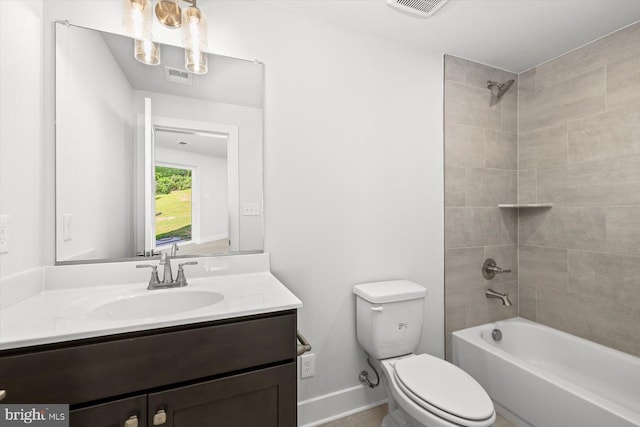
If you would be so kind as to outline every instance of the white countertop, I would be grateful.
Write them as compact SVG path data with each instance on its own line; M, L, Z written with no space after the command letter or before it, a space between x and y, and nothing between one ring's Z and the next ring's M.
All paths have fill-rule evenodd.
M79 339L203 322L302 308L302 302L268 271L243 274L220 275L190 279L188 287L148 291L145 283L132 283L121 285L109 285L94 287L46 288L41 292L0 311L0 350L75 340ZM225 297L223 301L207 307L175 314L124 320L106 320L89 318L83 308L94 306L101 301L117 298L142 295L146 293L176 293L184 290L217 292Z

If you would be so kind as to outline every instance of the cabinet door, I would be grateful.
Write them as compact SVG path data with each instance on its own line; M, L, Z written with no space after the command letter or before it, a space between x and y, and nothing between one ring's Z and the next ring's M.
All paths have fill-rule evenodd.
M80 409L70 411L70 427L147 427L147 405L146 396L143 395L92 406Z
M149 426L180 427L297 427L296 362L284 365L250 372L148 395L148 411Z

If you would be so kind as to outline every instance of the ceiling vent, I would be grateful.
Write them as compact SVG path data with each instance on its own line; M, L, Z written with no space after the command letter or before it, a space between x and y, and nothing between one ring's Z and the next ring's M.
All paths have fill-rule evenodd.
M192 74L186 71L165 66L164 69L165 79L169 82L192 86Z
M387 0L388 5L400 12L423 18L428 18L435 14L438 10L446 4L448 0Z

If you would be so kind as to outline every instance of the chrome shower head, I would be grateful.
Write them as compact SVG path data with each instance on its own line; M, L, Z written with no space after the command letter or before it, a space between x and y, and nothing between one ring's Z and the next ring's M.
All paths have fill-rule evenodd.
M516 81L512 79L504 83L499 83L491 81L487 81L487 87L488 89L492 89L492 87L497 87L498 89L496 96L497 99L501 99L514 83Z

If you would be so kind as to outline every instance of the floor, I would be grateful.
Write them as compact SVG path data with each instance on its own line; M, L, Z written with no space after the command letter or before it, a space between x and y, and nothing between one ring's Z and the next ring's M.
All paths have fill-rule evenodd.
M381 424L383 419L387 412L387 405L382 405L363 412L357 413L348 417L344 418L328 423L322 425L319 427L379 427ZM494 427L515 427L515 425L511 423L499 415L498 414Z
M201 244L192 244L181 246L179 250L179 255L214 255L225 254L229 252L229 246L228 239L221 239L223 240L218 240Z

